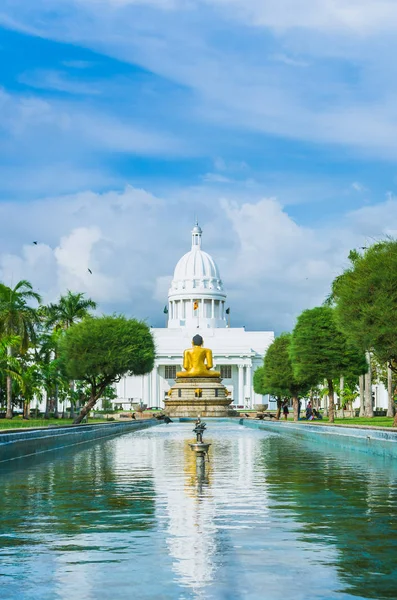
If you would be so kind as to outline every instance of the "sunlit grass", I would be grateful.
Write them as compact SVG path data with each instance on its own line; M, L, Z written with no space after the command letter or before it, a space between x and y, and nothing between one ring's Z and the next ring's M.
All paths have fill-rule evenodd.
M388 417L375 417L371 418L363 417L357 417L353 418L335 418L334 424L353 425L377 426L386 427L392 427L394 418ZM324 417L322 421L311 421L311 423L328 423L328 418Z
M37 427L45 427L57 425L58 426L70 425L74 422L72 418L56 419L53 418L49 419L38 419L32 418L28 420L23 420L20 416L16 416L12 419L0 419L0 429L12 429L16 428ZM95 423L106 422L106 420L95 419L91 420L89 418L89 424Z

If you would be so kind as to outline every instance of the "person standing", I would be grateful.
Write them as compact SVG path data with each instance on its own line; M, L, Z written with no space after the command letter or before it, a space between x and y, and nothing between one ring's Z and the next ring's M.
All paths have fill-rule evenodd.
M313 410L312 405L310 399L306 407L306 419L308 420L312 420L313 418Z
M284 419L287 420L289 412L288 405L288 401L284 401L283 406L283 411Z
M300 419L301 407L302 403L300 399L298 401L298 422Z

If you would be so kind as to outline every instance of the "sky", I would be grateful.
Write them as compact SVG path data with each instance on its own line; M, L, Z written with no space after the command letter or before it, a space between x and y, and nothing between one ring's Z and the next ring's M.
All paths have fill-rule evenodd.
M217 260L227 293L232 326L279 331L291 330L300 311L321 304L329 293L332 279L347 267L349 249L363 247L397 233L397 61L397 2L391 0L88 0L2 0L0 11L0 279L9 286L27 278L49 303L67 290L82 291L98 302L100 312L121 312L162 327L168 287L177 260L190 248L190 234L196 215L203 230L203 248Z

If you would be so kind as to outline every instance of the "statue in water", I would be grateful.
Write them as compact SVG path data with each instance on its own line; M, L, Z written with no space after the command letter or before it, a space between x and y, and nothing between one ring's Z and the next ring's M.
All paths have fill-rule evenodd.
M213 365L212 350L203 347L203 338L198 334L193 337L192 344L192 348L188 349L184 351L183 366L185 370L177 373L177 377L212 377L220 378L220 373L216 371L211 371Z

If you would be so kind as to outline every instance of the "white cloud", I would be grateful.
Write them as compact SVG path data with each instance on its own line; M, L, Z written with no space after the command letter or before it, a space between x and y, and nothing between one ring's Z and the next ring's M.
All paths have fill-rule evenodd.
M68 75L59 71L49 70L38 70L22 73L17 80L33 88L53 90L69 93L75 95L95 95L100 94L99 89L95 87L95 84L87 83L83 81L71 79Z
M397 7L394 0L278 0L276 4L271 0L204 0L209 4L219 6L230 12L235 11L237 15L245 18L258 26L264 26L279 29L299 28L317 30L340 30L346 29L361 34L367 34L381 30L395 30L397 25ZM197 5L202 2L198 0Z
M195 210L201 216L200 221L204 231L203 246L219 263L232 311L232 324L256 328L274 328L278 331L290 329L296 316L302 309L321 303L329 292L331 280L346 266L350 248L368 245L372 241L397 232L397 201L393 196L377 206L368 206L338 218L337 222L319 227L304 227L292 219L277 199L243 200L217 199L215 191L210 197L205 189L195 191L194 211L187 207L181 193L179 199L167 200L158 198L145 191L128 187L124 191L99 194L89 192L17 205L0 203L0 220L9 224L5 236L0 242L0 278L7 283L23 278L29 279L42 293L45 301L52 301L67 289L83 291L100 303L100 310L119 311L142 318L148 318L151 324L163 325L163 308L167 300L167 291L176 261L190 248L190 230ZM38 239L39 243L36 247L26 240ZM24 214L22 222L16 217Z
M207 183L229 183L233 180L225 176L218 173L212 173L211 172L204 174L202 177L203 181Z
M359 182L354 182L351 184L351 188L355 191L360 193L363 192L367 191L367 189L364 185Z
M34 135L48 143L51 138L53 146L50 150L52 154L62 146L61 138L64 146L68 142L74 145L74 152L79 152L84 147L90 146L93 152L106 151L115 151L154 155L163 153L170 154L182 152L187 149L171 134L164 134L146 129L127 118L123 120L116 116L109 116L82 104L74 103L69 104L54 100L44 100L32 97L11 95L0 89L0 127L16 139L23 137L24 144L29 141L29 135Z
M396 159L397 154L396 97L396 66L393 57L396 51L397 5L394 0L280 0L276 3L270 0L138 0L78 0L72 4L67 0L40 0L34 4L6 2L6 25L16 28L31 27L32 33L62 41L80 45L142 67L188 90L191 95L168 100L174 115L184 115L185 123L216 125L234 130L248 130L312 142L346 146L356 153ZM164 153L168 136L171 150L178 144L170 135L156 136L154 131L148 132L148 146L145 136L130 123L116 123L106 114L104 141L114 128L118 143L124 148L143 147L143 152L154 152L153 147ZM229 39L235 43L223 44L217 33L217 27L227 27ZM260 34L250 35L247 24L264 29ZM195 143L188 130L185 150ZM132 130L130 135L122 131L124 124ZM81 132L92 140L90 128ZM67 17L59 8L68 6ZM276 30L269 37L268 29ZM214 142L212 135L207 148ZM110 143L109 150L118 145Z

